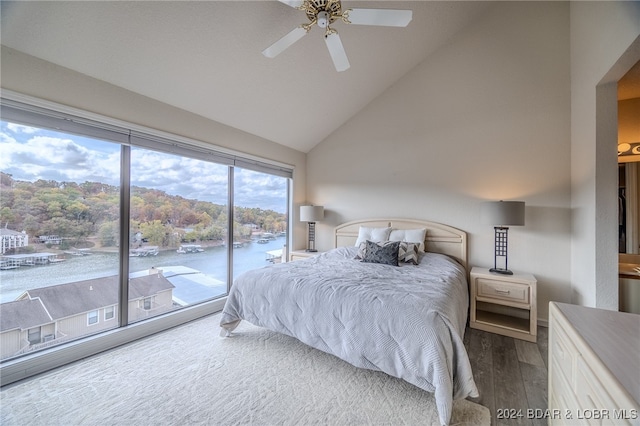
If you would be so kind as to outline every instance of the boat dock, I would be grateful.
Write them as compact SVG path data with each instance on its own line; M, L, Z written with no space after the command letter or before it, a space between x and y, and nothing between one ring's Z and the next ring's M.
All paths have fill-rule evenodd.
M158 246L147 246L145 247L140 247L135 249L131 249L129 253L130 258L131 257L140 257L153 256L157 256L159 252Z
M179 249L175 251L182 254L191 253L199 253L204 252L204 250L201 245L197 244L184 244L179 247Z
M277 249L275 250L271 250L266 252L266 258L265 260L272 263L280 263L282 258L283 249Z
M15 255L7 255L0 257L0 270L4 270L15 269L24 266L30 266L43 265L62 262L66 259L62 258L59 258L57 253L42 252L44 253L19 254Z

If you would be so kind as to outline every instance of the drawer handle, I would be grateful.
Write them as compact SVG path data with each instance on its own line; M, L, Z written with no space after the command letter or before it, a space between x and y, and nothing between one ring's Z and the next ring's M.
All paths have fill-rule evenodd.
M495 289L495 292L501 294L506 294L506 295L510 294L510 290L507 290Z

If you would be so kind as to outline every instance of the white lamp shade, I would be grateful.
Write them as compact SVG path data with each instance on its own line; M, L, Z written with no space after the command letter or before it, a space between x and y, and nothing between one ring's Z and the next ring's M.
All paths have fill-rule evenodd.
M484 202L481 207L482 223L498 226L523 226L525 223L525 202L519 201L494 201L490 202Z
M300 206L300 221L305 222L314 222L322 220L324 217L324 206L313 206L307 205L309 206Z

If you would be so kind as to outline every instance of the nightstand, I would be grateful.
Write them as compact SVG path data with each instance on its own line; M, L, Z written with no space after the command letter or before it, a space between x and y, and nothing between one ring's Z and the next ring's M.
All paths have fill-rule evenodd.
M537 336L537 329L536 278L530 274L515 273L511 275L504 275L490 272L487 268L473 267L470 274L471 282L470 281L471 290L470 327L532 342L536 342Z
M292 250L289 254L289 261L293 261L311 257L319 254L322 253L318 251L316 252L307 252L307 251L303 249L301 250Z

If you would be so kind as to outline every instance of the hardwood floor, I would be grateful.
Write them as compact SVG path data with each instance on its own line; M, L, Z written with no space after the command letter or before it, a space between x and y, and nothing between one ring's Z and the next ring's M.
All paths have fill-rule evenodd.
M480 395L480 398L468 398L472 401L488 407L491 411L492 425L536 425L546 425L547 421L542 415L547 407L547 392L548 328L539 326L537 343L528 342L467 327L464 340Z

